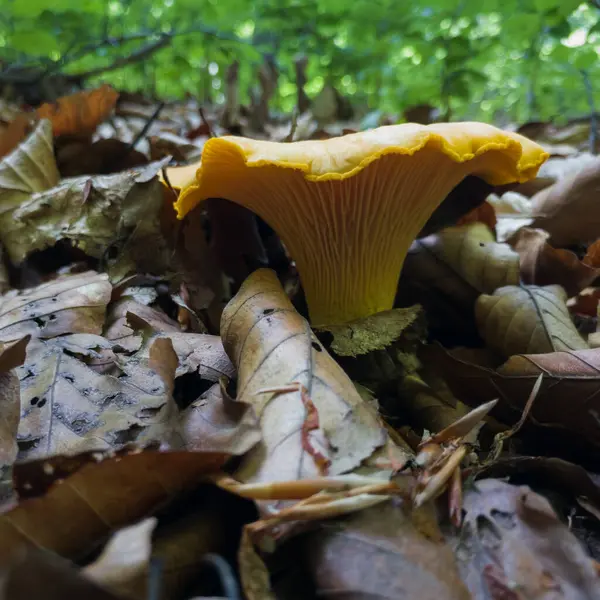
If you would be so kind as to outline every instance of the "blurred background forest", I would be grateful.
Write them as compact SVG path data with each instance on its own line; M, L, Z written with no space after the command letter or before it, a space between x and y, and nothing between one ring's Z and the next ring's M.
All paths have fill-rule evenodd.
M257 74L266 61L277 73L277 85L270 102L271 110L290 113L297 102L297 77L305 78L304 91L313 99L329 85L352 104L356 114L363 117L377 111L399 116L409 108L427 103L449 118L481 120L502 124L548 119L565 119L594 114L600 69L600 1L558 0L428 0L421 2L386 0L174 0L3 0L0 15L0 85L5 96L17 88L32 104L53 94L45 88L41 98L27 96L40 94L40 83L64 80L88 87L105 81L121 89L163 99L194 97L203 103L224 104L230 66L237 61L240 102L248 103L259 81Z

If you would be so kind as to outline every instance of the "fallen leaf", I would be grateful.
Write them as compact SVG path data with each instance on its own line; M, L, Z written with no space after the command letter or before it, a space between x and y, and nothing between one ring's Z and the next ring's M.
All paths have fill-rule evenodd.
M174 506L166 525L158 527L153 538L152 559L160 565L160 590L163 598L183 598L192 596L191 589L197 589L207 577L206 567L211 556L220 555L226 550L228 545L239 536L239 529L244 511L239 498L227 497L219 490L202 485L201 492L195 494L192 508L188 505ZM141 571L124 581L120 587L125 597L141 600L147 600L152 594L149 578ZM206 597L201 593L197 593L198 597ZM188 508L184 513L181 508Z
M139 354L118 358L119 376L98 373L70 353L63 345L40 341L30 344L26 363L17 370L21 381L22 408L18 439L22 449L20 455L22 459L40 458L60 453L117 448L134 441L145 442L160 439L171 431L169 423L178 414L172 396L177 358L168 339L158 338L151 343L147 357Z
M555 248L548 243L549 234L543 230L524 227L518 230L509 240L510 244L520 257L520 270L523 283L530 285L546 286L552 284L557 284L564 287L569 297L574 296L593 282L600 274L600 268L593 262L599 260L589 253L583 261L579 260L575 253L565 249ZM592 248L593 253L597 252Z
M477 323L482 337L490 348L507 357L518 354L539 354L563 351L581 350L589 348L574 326L566 305L567 296L563 288L557 285L543 287L533 286L508 286L496 290L493 295L482 295L478 298L475 309Z
M14 150L27 135L32 123L31 115L24 113L19 113L0 133L0 159Z
M50 119L55 136L69 134L92 133L100 123L108 117L114 108L119 95L111 86L105 84L93 90L80 92L59 98L55 103L45 103L36 110L37 115L43 119Z
M508 191L499 196L495 194L488 196L487 200L494 208L497 219L496 232L498 241L503 242L508 241L515 232L524 227L528 227L532 221L531 210L532 212L532 203L529 198L519 193L512 191Z
M399 297L403 305L418 304L423 306L432 333L438 338L450 343L457 334L463 337L478 338L473 309L477 297L482 293L493 293L497 288L509 285L519 285L519 257L508 245L496 243L489 228L480 222L460 227L451 227L431 236L417 240L412 245L406 257L399 285Z
M546 431L558 445L552 450L563 455L570 447L559 442L567 440L574 447L598 448L600 437L600 400L597 393L600 382L600 351L595 349L537 354L514 355L497 368L493 365L481 365L473 362L472 354L457 350L447 351L438 345L430 345L423 351L423 360L429 361L446 381L454 395L469 405L475 407L496 398L501 398L491 414L505 423L513 424L519 419L527 399L538 377L544 375L540 389L529 414L530 423L542 427L541 432Z
M577 315L581 315L594 318L597 316L598 308L600 304L600 288L594 287L586 287L578 295L573 298L570 298L567 305L571 313ZM588 342L593 347L589 339Z
M596 269L600 268L600 239L598 239L588 247L585 255L582 261L585 264Z
M187 441L186 448L191 451L197 451L226 452L233 455L242 455L260 442L262 437L258 421L252 408L248 405L230 398L223 392L221 384L215 384L181 413L180 424L183 438Z
M86 578L68 561L54 554L24 543L18 543L9 549L3 547L3 551L9 553L0 559L0 597L4 600L64 600L64 598L85 598L89 600L122 600L122 597L115 595Z
M30 334L33 338L45 339L75 332L96 334L101 332L107 304L110 300L111 286L106 275L90 271L80 274L63 276L33 288L22 290L12 290L0 297L0 341L13 341Z
M468 591L461 581L451 549L446 545L438 528L434 507L424 507L413 511L407 510L391 501L356 514L332 527L325 522L317 533L310 533L303 545L303 555L309 566L318 598L379 598L383 599L416 598L420 600L465 599L470 598Z
M482 223L474 223L466 226L448 228L435 235L418 240L412 245L407 258L412 276L413 272L420 268L431 271L435 269L433 263L444 266L448 272L447 279L452 276L464 286L465 284L479 293L492 293L498 288L507 285L517 285L519 281L518 256L507 244L496 243L490 229ZM453 288L455 283L441 282L440 287ZM427 278L427 273L421 278Z
M113 279L122 278L131 271L163 272L169 263L169 252L160 232L159 214L163 203L162 187L156 176L163 164L154 163L142 169L136 169L111 175L66 179L55 187L31 195L0 215L0 232L11 260L18 265L32 252L53 246L58 240L67 239L89 256L103 260L113 273Z
M595 506L600 508L600 488L592 479L586 470L582 467L573 463L554 457L538 456L507 456L501 458L477 471L478 478L484 477L503 478L518 478L522 480L526 478L533 485L539 486L549 490L555 490L566 497L570 506L579 498L584 498Z
M128 143L116 138L109 138L92 141L89 136L84 139L68 137L55 139L57 165L62 177L71 177L109 174L119 171L140 167L149 163L145 155L131 147Z
M10 230L9 226L12 222L11 215L31 194L41 192L58 184L60 177L56 165L54 155L51 124L46 120L42 120L25 140L15 148L13 152L2 158L0 164L0 239L4 240L4 234Z
M596 158L578 172L567 176L550 187L543 190L533 197L533 213L534 219L532 227L542 229L550 233L550 240L553 245L561 247L572 244L592 242L597 239L600 228L600 212L597 208L600 176L600 158Z
M313 334L308 324L294 309L273 272L262 269L252 273L222 313L221 333L224 347L238 371L237 399L251 405L258 416L263 434L263 442L257 449L249 452L236 476L243 481L264 481L291 480L320 475L314 456L303 447L301 438L306 411L302 396L303 388L319 413L320 427L312 438L329 461L331 475L353 470L386 442L386 436L374 413L362 400L351 382Z
M82 569L82 574L89 579L96 582L102 587L110 590L119 595L127 595L128 585L131 580L141 575L147 577L149 563L152 551L152 535L157 523L157 519L152 517L118 531L113 535L104 548L100 556L91 564Z
M473 489L467 491L464 498L464 520L460 536L455 539L455 553L465 582L468 586L473 598L506 598L581 599L594 598L600 596L600 580L592 559L588 557L577 539L557 517L549 502L526 486L515 486L496 480L489 479L476 482Z
M497 220L494 207L488 202L484 201L483 203L459 219L456 224L457 226L466 225L472 223L480 222L487 226L494 235L496 235L496 228Z
M357 356L384 349L400 338L404 332L414 326L417 321L422 319L422 310L420 306L411 306L413 307L394 309L378 313L359 320L340 325L325 327L324 330L332 334L331 349L339 356Z
M57 480L42 496L22 501L13 509L0 515L0 553L9 551L13 545L26 541L69 558L80 556L113 531L150 514L180 491L197 486L205 476L217 471L227 459L227 455L208 453L180 452L162 452L147 450L118 455L89 452L83 458L72 457L80 467L61 481ZM55 457L30 463L16 464L15 477L20 478L22 486L36 488L35 477L48 478L47 472L52 473L54 460L69 460L69 457Z
M25 350L30 338L27 336L16 342L4 345L0 350L0 503L9 499L12 494L10 483L10 469L18 454L17 435L20 416L20 393L19 380L14 369L25 361Z

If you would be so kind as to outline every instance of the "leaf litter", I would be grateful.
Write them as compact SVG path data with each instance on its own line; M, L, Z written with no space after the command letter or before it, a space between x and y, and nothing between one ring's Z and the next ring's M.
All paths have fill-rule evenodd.
M341 94L330 85L314 102L299 93L306 110L290 124L273 118L267 106L277 80L266 62L260 71L261 92L247 112L238 104L236 68L230 69L225 116L191 102L155 104L122 95L108 86L67 96L26 113L15 106L9 126L0 133L0 236L3 264L0 309L0 461L3 511L0 515L0 558L6 598L37 597L41 592L23 575L33 569L44 589L95 598L148 598L160 586L168 598L185 598L210 564L234 570L248 598L287 598L295 586L302 597L461 598L581 598L598 596L598 571L590 556L600 494L594 469L600 419L594 406L600 383L596 333L600 295L594 209L597 159L563 144L552 127L529 127L555 154L535 179L510 189L495 188L473 177L456 187L431 218L407 255L394 310L332 331L311 331L295 267L271 229L219 198L177 222L172 208L184 176L192 178L206 140L229 131L275 140L327 138L361 128L361 124L340 120ZM565 509L557 513L538 491Z

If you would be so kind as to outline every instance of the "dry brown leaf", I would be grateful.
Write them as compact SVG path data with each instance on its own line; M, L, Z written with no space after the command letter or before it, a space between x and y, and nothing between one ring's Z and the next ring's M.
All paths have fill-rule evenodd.
M106 307L109 302L112 288L106 275L89 271L81 274L63 276L44 284L25 290L13 290L0 297L0 341L6 342L16 340L30 334L34 338L46 339L70 333L101 333Z
M152 535L157 523L157 519L152 517L118 531L113 535L104 548L101 554L92 564L88 565L81 571L87 578L96 582L101 586L123 596L127 595L128 585L131 580L140 576L147 576L149 563L152 551Z
M508 241L520 228L529 226L532 220L531 213L531 200L527 197L517 192L509 191L499 196L492 194L486 199L494 208L497 219L497 224L496 229L498 242L503 242Z
M565 249L555 248L548 243L549 234L542 230L523 227L510 238L509 243L520 256L520 269L522 281L526 284L543 286L553 284L557 284L564 287L569 297L573 296L592 283L600 274L600 261L594 265L595 255L588 253L583 261L579 260L575 253ZM591 252L595 253L594 247L590 246Z
M247 279L223 312L221 334L225 349L238 369L238 399L252 406L260 420L264 443L247 455L236 477L246 481L292 480L319 475L322 469L317 465L318 456L328 463L330 474L344 473L355 468L386 442L386 435L372 410L363 402L352 383L313 334L307 322L294 309L273 272L268 270L258 270ZM307 451L303 438L303 427L307 414L302 392L303 387L318 412L318 429L309 434L313 451Z
M495 238L497 220L494 207L488 202L484 201L483 203L459 219L456 224L458 226L466 225L472 223L480 222L487 226L494 235Z
M69 134L92 133L98 125L108 117L114 108L119 95L111 86L105 84L93 90L80 92L59 98L55 103L45 103L36 110L38 116L43 119L50 119L53 130L55 136Z
M508 286L496 290L493 295L482 295L478 298L475 309L478 326L482 337L489 347L506 357L518 354L539 354L562 351L582 350L588 347L571 320L566 304L567 296L563 288L557 285L543 287L533 286Z
M147 450L118 455L95 452L71 459L80 467L63 479L55 482L44 495L22 501L13 509L0 516L0 553L9 552L14 545L24 541L67 557L79 556L111 532L147 516L178 492L195 487L206 475L216 472L227 459L227 455L208 453L180 452L160 452ZM69 461L69 457L55 457L31 463L17 464L14 477L19 478L21 488L39 489L38 478L45 482L55 470L54 460L61 464Z
M587 248L586 254L583 259L582 262L587 265L596 269L600 269L600 239L598 239Z
M491 414L511 425L518 420L533 387L541 373L544 377L529 416L530 423L545 426L546 432L552 427L552 434L557 440L564 439L576 446L600 447L600 398L597 392L600 385L600 350L593 349L532 355L515 355L500 366L476 364L472 354L459 350L447 351L437 344L425 348L423 359L433 365L448 384L453 394L469 405L475 407L496 398L501 398Z
M550 240L553 245L561 247L573 244L591 242L597 240L600 229L600 210L598 210L600 184L600 158L597 157L578 172L568 176L535 195L533 199L533 213L534 219L532 227L544 229L550 234Z
M432 272L434 268L431 264L442 265L449 271L446 278L453 277L480 293L493 293L497 288L509 285L517 285L519 281L518 256L509 246L495 242L493 235L489 228L481 223L473 223L466 226L448 228L435 235L415 241L406 260L410 263L411 273L420 268L426 272L421 278L428 278L427 271ZM439 287L446 287L442 281Z
M26 113L19 113L0 133L0 159L14 150L22 140L24 140L28 133L32 122L31 115Z
M158 527L153 539L152 558L161 564L160 579L160 587L163 598L186 598L191 597L190 585L201 584L206 577L205 572L207 553L221 554L225 551L227 543L238 537L241 518L238 514L240 507L238 498L225 498L223 494L213 488L204 487L201 494L196 494L195 509L179 515L163 527ZM126 597L138 600L147 600L151 595L148 576L142 571L125 580L120 588ZM204 597L203 593L197 596Z
M411 512L389 501L374 508L363 511L331 527L325 522L320 531L309 535L303 547L319 598L331 599L343 597L364 600L371 598L394 600L401 598L417 598L421 600L466 600L471 597L460 579L455 560L450 547L446 545L438 528L436 515L432 505Z
M58 184L60 177L56 165L54 154L51 124L46 120L42 120L25 140L0 161L0 224L5 223L10 224L12 212L33 193L41 192ZM0 235L1 239L8 227L3 227Z
M0 599L5 600L63 600L67 598L84 598L88 600L122 600L122 596L117 596L97 585L85 577L68 561L50 552L44 551L27 544L20 543L9 549L5 548L1 549L11 553L0 558Z
M489 479L476 482L473 489L467 491L464 498L465 516L460 538L455 540L456 552L464 580L468 586L473 598L539 599L550 600L585 600L600 597L600 578L594 563L565 524L561 523L548 501L525 486L515 486L496 480Z
M466 226L448 228L437 234L415 241L408 252L403 268L399 285L399 294L403 304L421 304L425 310L432 333L439 339L451 341L455 335L478 339L473 313L475 302L480 293L493 293L497 288L509 285L519 285L519 257L508 245L496 243L490 230L483 223L474 223Z
M20 416L20 393L19 380L13 368L22 364L25 359L26 347L30 338L27 336L16 342L4 345L0 352L0 502L6 500L12 493L8 475L18 452L17 435Z
M33 251L50 247L63 238L68 240L88 255L101 260L114 279L118 280L131 272L164 273L170 262L170 252L162 236L159 217L163 204L162 187L156 176L163 163L153 163L144 167L109 175L66 179L55 187L21 198L18 206L7 207L0 216L0 234L12 261L18 265Z
M36 342L30 344L26 363L17 370L21 380L22 408L18 442L22 445L21 458L40 458L60 453L107 449L135 441L167 440L171 422L178 414L172 395L177 358L168 339L156 338L150 345L147 356L139 353L130 357L118 356L119 376L98 373L74 356L64 344Z

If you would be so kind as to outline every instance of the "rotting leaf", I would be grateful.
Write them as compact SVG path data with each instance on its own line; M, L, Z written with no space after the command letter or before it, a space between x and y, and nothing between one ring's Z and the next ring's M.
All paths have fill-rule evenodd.
M593 282L600 274L600 269L589 262L579 260L575 253L561 248L555 248L548 243L549 234L543 230L524 227L520 229L510 238L509 242L520 257L520 272L523 283L530 285L546 286L552 284L557 284L564 287L569 297L574 296Z
M451 270L456 277L480 293L491 293L498 288L507 285L517 285L519 280L518 257L506 244L496 243L490 229L482 223L477 222L466 226L448 228L433 236L421 239L414 243L409 254L414 254L428 262L440 262Z
M12 261L19 265L32 251L48 248L63 239L69 240L89 256L106 261L110 259L110 249L119 258L108 266L122 278L131 271L163 272L169 264L169 252L160 230L159 217L163 202L162 187L156 176L162 166L161 162L111 175L87 176L64 180L55 187L41 191L20 200L18 205L7 206L0 216L0 234Z
M582 350L589 347L573 325L566 304L567 297L563 288L557 285L543 287L533 286L508 286L496 290L493 295L482 295L478 298L475 309L476 317L481 336L492 349L507 357L517 354L540 354L558 351Z
M312 456L303 449L301 438L306 411L301 395L302 385L319 413L320 427L315 433L314 443L319 444L321 451L330 461L330 474L342 473L355 468L386 442L386 435L373 412L362 400L351 382L313 334L308 324L294 309L273 272L261 269L253 273L223 311L221 330L224 347L238 371L237 399L253 406L261 424L263 442L257 450L249 453L236 476L245 481L265 481L290 480L319 475L319 470Z
M355 356L386 348L395 341L422 316L422 310L419 305L406 308L394 309L374 314L363 319L344 324L322 328L333 335L331 349L339 356Z
M215 384L181 413L180 425L183 438L187 441L186 448L191 451L206 451L217 452L222 451L234 455L243 455L261 440L261 431L256 417L252 408L240 401L229 398L225 392L221 384Z
M600 175L600 157L595 157L579 171L567 176L534 196L533 200L533 210L534 220L531 227L543 229L549 233L551 243L558 247L595 241L600 230L600 214L598 198Z
M82 569L82 573L89 579L95 581L102 587L121 595L128 595L128 585L132 579L141 576L147 576L149 564L152 552L152 535L158 519L151 517L116 532L107 543L99 557L91 564Z
M497 222L496 214L493 206L489 202L485 201L484 202L459 219L456 225L458 226L465 225L476 222L480 222L488 226L491 232L496 236L496 230L495 230Z
M41 550L25 543L18 543L9 549L3 548L3 554L0 560L0 597L4 600L62 600L66 598L86 598L86 600L122 600L121 596L115 595L86 578L68 561L52 553Z
M509 285L519 285L519 257L508 245L495 243L492 232L482 223L473 223L465 226L448 228L436 234L415 241L408 252L403 268L399 285L399 296L403 304L419 304L423 306L432 332L445 339L450 338L458 332L463 336L478 337L473 315L474 302L481 293L493 293L497 288Z
M31 342L26 363L17 370L21 381L22 407L18 441L22 447L21 458L38 458L60 453L113 448L137 440L159 439L164 432L164 425L175 409L171 395L176 361L172 348L164 347L165 342L170 346L168 340L158 339L153 343L159 345L166 370L162 374L151 368L150 360L138 356L120 357L121 376L97 373L80 360L66 352L63 346L49 342ZM167 364L171 357L174 362L171 374Z
M111 86L106 84L89 91L83 91L59 98L55 103L45 103L36 110L37 115L43 119L49 119L52 124L53 134L57 136L68 134L92 133L98 125L108 117L114 108L119 95Z
M303 554L308 563L319 598L379 598L389 600L401 598L464 600L471 597L460 579L450 547L446 545L438 528L435 512L432 505L412 511L408 511L391 500L383 504L356 514L332 527L326 522L321 525L320 531L309 534L303 546Z
M532 208L530 199L522 194L513 191L509 191L499 196L492 194L488 197L488 201L495 210L497 221L496 229L498 242L503 242L508 241L513 234L518 230L524 227L528 227L532 221L531 212Z
M594 563L565 524L561 523L548 501L525 486L515 486L492 479L475 482L474 489L467 491L464 498L465 515L460 536L454 539L455 553L465 582L474 598L522 598L580 600L599 597L600 593L600 580Z
M574 445L598 449L600 445L600 399L597 393L600 382L600 350L593 349L543 354L523 354L513 356L496 368L492 365L483 365L472 362L472 354L459 350L447 351L435 343L424 350L423 359L430 362L445 380L453 393L468 405L475 407L496 398L501 398L491 414L511 425L519 419L526 401L538 377L543 373L543 381L528 418L531 423L542 426L547 432L551 426L553 438L561 439L560 434Z
M31 115L24 113L18 113L15 117L8 125L5 129L0 132L0 159L14 150L22 140L26 137L32 121Z
M99 334L102 329L106 307L109 302L112 288L106 275L89 271L79 274L62 276L54 280L26 290L12 290L0 297L0 340L5 342L19 339L25 335L45 339L71 333L86 333Z
M10 223L12 212L20 206L31 194L44 191L58 184L60 178L54 156L51 125L48 120L42 120L25 140L0 161L0 235L1 240Z
M16 544L25 541L67 557L74 558L81 555L112 531L147 516L178 492L196 486L206 476L217 471L225 462L227 455L218 453L164 452L145 450L118 456L96 452L87 453L83 462L76 456L72 460L79 461L80 467L63 480L58 481L42 496L21 502L13 509L0 516L0 553L7 552ZM46 479L53 470L52 461L62 457L57 457L15 466L15 477L22 477L21 485L35 487L36 472ZM19 474L19 468L27 468L27 479Z

